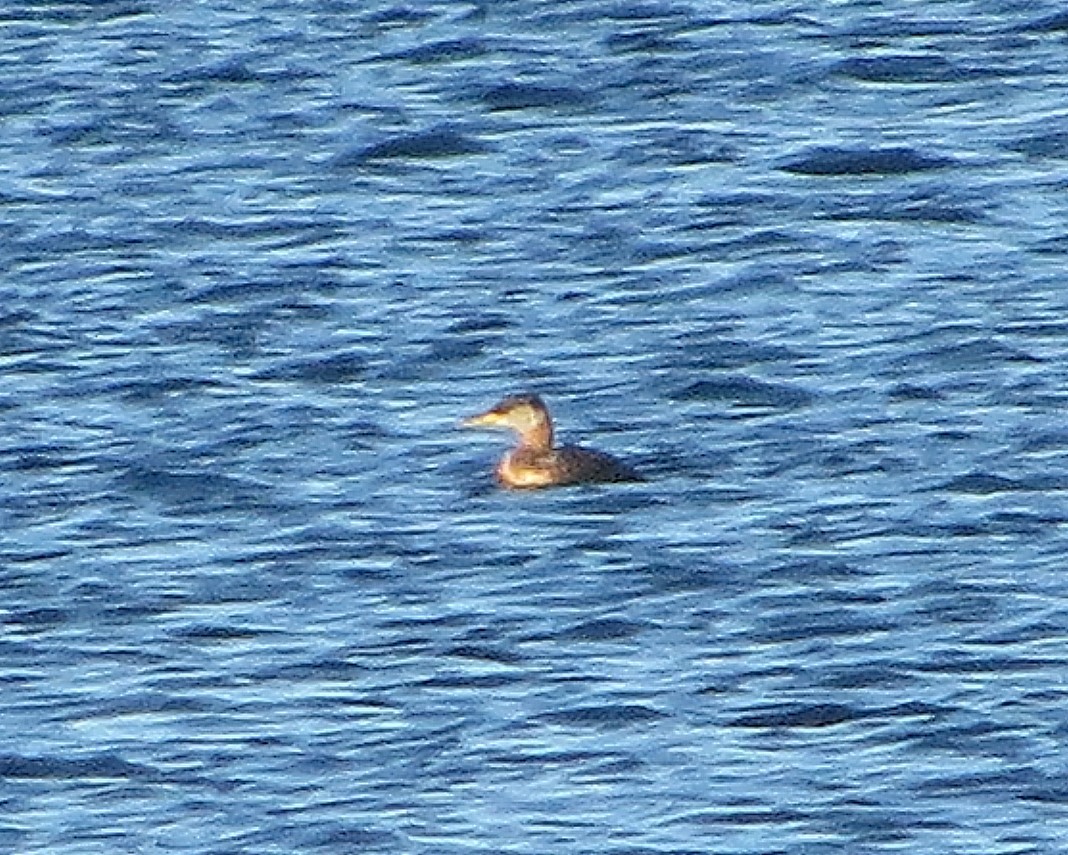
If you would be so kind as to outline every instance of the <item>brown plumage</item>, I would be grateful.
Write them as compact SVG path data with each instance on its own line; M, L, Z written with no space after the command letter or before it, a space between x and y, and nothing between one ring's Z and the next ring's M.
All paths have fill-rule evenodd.
M638 481L644 480L638 473L621 461L602 452L571 446L553 447L553 422L544 403L536 394L508 396L488 411L464 420L462 424L468 427L505 427L515 431L519 438L518 445L501 460L496 469L497 478L503 486L515 489L528 489L584 483Z

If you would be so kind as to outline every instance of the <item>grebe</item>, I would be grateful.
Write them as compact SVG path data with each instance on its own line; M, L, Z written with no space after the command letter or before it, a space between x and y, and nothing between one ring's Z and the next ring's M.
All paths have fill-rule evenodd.
M528 489L584 483L642 481L642 476L622 462L607 454L574 446L553 447L553 425L547 407L536 394L508 396L486 412L464 420L461 424L466 427L503 427L515 430L519 437L519 444L501 460L496 469L497 478L503 486L515 489Z

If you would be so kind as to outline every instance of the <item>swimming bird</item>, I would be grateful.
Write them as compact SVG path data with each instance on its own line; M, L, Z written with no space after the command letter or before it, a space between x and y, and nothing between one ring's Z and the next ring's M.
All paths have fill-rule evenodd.
M623 462L605 453L570 445L554 447L552 419L544 402L534 393L508 396L486 412L465 419L461 424L466 427L501 427L513 430L518 434L518 445L502 458L496 468L497 479L503 486L513 489L529 489L585 483L643 481L642 476Z

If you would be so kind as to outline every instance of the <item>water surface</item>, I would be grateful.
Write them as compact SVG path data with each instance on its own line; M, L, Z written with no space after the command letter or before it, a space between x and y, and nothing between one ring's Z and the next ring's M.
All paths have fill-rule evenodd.
M653 2L232 4L206 1L174 7L139 1L15 3L0 14L7 83L0 95L0 352L6 381L0 391L0 685L0 848L18 853L699 853L1057 853L1065 836L1066 498L1068 155L1063 12L1052 3L714 4ZM525 388L550 400L563 438L610 450L648 473L648 483L529 493L500 492L489 475L506 439L456 429L459 418Z

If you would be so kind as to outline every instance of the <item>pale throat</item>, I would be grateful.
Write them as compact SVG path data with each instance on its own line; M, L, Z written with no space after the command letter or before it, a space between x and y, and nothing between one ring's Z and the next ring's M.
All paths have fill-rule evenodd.
M551 423L547 419L531 425L519 433L519 448L540 451L548 451L552 449L553 437L553 429Z

